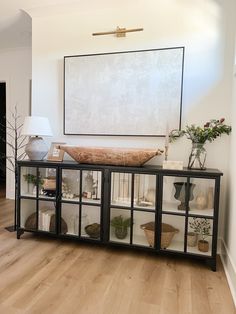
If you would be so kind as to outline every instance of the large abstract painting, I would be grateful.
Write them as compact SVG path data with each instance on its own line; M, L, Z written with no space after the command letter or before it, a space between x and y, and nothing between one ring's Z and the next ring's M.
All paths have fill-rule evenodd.
M69 56L64 57L64 134L71 135L106 135L129 136L164 136L168 123L169 129L179 129L181 125L182 92L183 78L184 47L157 49L123 52L106 53L85 55Z

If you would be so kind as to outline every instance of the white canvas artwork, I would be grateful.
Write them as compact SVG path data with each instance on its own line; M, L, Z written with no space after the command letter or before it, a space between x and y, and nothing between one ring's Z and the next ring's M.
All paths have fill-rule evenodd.
M167 123L170 129L180 128L181 112L184 47L179 48L157 49L141 51L71 56L64 58L65 76L64 130L64 134L91 135L117 135L140 136L161 136L165 134Z

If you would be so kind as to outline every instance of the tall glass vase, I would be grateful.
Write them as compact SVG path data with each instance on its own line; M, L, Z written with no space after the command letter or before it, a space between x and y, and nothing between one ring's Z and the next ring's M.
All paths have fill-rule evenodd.
M206 151L204 147L204 143L192 143L192 147L191 152L189 157L188 168L191 169L205 170L206 169L205 165L206 157Z

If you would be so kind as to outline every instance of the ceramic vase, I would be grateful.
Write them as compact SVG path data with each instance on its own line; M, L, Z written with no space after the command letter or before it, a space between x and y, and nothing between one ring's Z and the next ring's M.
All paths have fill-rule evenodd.
M194 247L198 244L197 243L198 234L194 232L188 232L187 237L187 245L190 247Z

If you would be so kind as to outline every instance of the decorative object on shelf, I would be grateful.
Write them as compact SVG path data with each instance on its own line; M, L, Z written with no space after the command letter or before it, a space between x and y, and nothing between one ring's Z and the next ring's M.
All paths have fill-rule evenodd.
M67 199L72 199L78 197L80 196L78 195L76 195L72 193L70 188L66 182L64 178L62 182L62 198Z
M144 202L143 205L146 206L154 206L155 202L156 194L156 190L154 189L149 188L145 194L144 198ZM138 204L141 206L142 206L142 201Z
M89 237L96 239L98 239L100 236L100 224L96 223L92 223L94 224L87 225L85 228L85 231L88 236L89 234Z
M210 235L211 225L209 219L205 218L200 218L194 217L189 223L190 228L193 229L194 232L198 234L200 239L198 241L198 250L202 252L208 252L209 250L209 242L207 241L206 240L209 235Z
M36 192L35 189L38 183L39 189L41 189L44 183L44 178L43 180L40 174L38 179L37 180L37 176L33 174L27 173L29 174L24 174L23 176L25 180L28 184L28 193L30 194L34 194Z
M181 210L186 210L186 195L188 186L187 182L174 182L174 186L176 190L175 194L174 195L175 199L180 201L182 203L178 205L178 209ZM195 185L196 184L190 183L189 184L189 201L193 200L194 197L193 192Z
M79 163L94 164L120 165L123 166L140 166L142 165L155 156L163 154L163 150L157 149L148 149L144 148L144 149L133 148L129 149L125 148L88 147L71 146L62 145L60 148L70 155L73 159Z
M44 178L44 181L42 187L42 194L48 197L55 197L56 193L56 178L54 177L50 178L52 177L46 177L48 178Z
M198 235L197 233L193 232L188 232L187 235L187 245L190 247L195 247L197 245Z
M212 142L218 137L224 134L230 135L231 130L231 126L224 124L225 119L223 118L219 120L213 119L205 123L203 127L197 126L193 124L189 126L186 126L185 130L172 130L170 133L170 142L172 142L178 138L185 135L189 139L192 141L192 149L189 157L188 166L189 169L194 169L205 170L206 151L204 146L207 141Z
M119 239L125 239L128 233L128 228L130 227L131 219L129 218L125 218L121 215L117 216L116 216L111 219L111 225L114 229L115 236Z
M94 181L92 171L87 171L87 173L84 179L83 192L83 197L91 199L93 194L94 188Z
M55 197L56 195L56 191L53 189L54 190L48 189L42 189L42 194L47 197Z
M46 177L45 179L44 177L43 184L43 189L56 190L56 179L55 177L51 178L50 177Z
M31 136L28 143L25 147L25 151L28 156L30 160L43 160L46 155L48 152L48 148L46 144L41 136L52 136L52 133L50 125L48 119L44 117L32 116L28 116L27 118L26 116L24 123L21 133L21 135L27 136Z
M52 232L55 232L55 214L51 214L48 221L46 221L42 216L42 221L40 222L38 222L42 225L40 226L41 230ZM37 225L36 224L36 213L31 213L27 218L25 224L25 229L34 230L36 230ZM68 230L67 225L64 219L61 216L61 232L62 234L66 234ZM46 208L41 210L42 213L48 211L53 211L50 209L46 209Z
M164 160L163 163L163 169L179 170L183 170L183 161L176 161Z
M162 223L161 226L162 226L161 235L161 249L165 249L168 248L175 234L179 232L179 230L168 224L164 223ZM144 230L145 234L146 237L148 242L151 247L154 247L154 242L155 226L155 222L151 221L153 222L150 222L140 225L140 228Z
M209 209L213 209L214 207L214 196L213 187L209 187L208 189L207 198L207 208Z
M34 230L36 230L36 213L32 213L34 214L29 215L26 220L25 223L25 229Z
M67 143L61 142L52 142L47 156L47 160L52 161L63 161L64 153L64 151L59 149L59 145L64 145Z
M197 209L200 209L201 210L206 208L207 204L207 199L204 193L201 191L196 197L196 203Z
M143 31L143 28L136 28L132 29L120 28L118 25L115 31L111 31L103 32L92 33L93 36L103 35L107 35L114 34L117 36L115 37L125 37L126 35L126 33L130 32L134 32Z
M56 227L56 217L54 213L51 217L50 221L49 230L51 232L55 232L56 230L55 225ZM60 220L61 230L61 234L66 234L68 231L67 223L65 221L61 216Z

